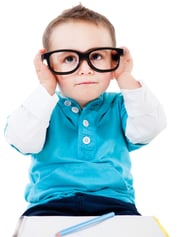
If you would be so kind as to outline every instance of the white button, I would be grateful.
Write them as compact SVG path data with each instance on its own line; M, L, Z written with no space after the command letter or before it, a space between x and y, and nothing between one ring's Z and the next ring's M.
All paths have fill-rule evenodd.
M85 144L89 144L90 142L90 137L86 136L84 137L83 138L83 143Z
M72 112L77 113L79 112L79 109L76 107L72 107Z
M71 105L71 101L67 100L65 101L64 102L65 107L66 106L70 106Z
M89 124L88 120L83 120L83 124L86 128L87 126L88 128Z

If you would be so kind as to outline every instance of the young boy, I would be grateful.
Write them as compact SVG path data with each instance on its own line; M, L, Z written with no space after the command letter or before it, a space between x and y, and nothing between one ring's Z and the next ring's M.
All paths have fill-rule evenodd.
M129 50L125 48L116 48L116 41L114 27L106 17L84 7L81 4L70 9L66 10L59 16L49 23L43 35L43 44L44 48L37 53L34 62L40 85L26 101L8 118L5 134L6 140L20 152L31 157L31 167L29 171L30 183L26 186L25 198L29 205L23 215L31 216L54 215L99 215L112 211L119 215L140 215L135 205L135 199L129 152L139 148L148 143L166 127L166 118L162 107L158 100L150 91L143 82L135 80L132 75L133 62ZM116 79L121 93L105 92L112 79ZM58 84L59 92L55 92Z

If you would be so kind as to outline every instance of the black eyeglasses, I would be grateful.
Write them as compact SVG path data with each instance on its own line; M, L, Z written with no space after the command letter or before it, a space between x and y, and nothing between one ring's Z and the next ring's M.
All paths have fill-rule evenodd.
M59 75L63 75L70 74L74 72L78 69L80 65L83 60L86 60L89 66L94 70L98 72L110 72L116 70L118 67L120 62L120 58L124 53L123 49L119 48L105 47L102 47L98 48L94 48L89 50L85 52L80 52L75 50L67 49L63 49L52 51L42 54L41 58L46 61L49 68L53 73Z

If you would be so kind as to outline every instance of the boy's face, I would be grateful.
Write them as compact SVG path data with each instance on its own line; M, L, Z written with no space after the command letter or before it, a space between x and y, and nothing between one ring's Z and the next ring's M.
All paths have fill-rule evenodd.
M78 22L72 22L64 23L58 26L54 29L50 38L50 51L61 49L70 49L79 51L84 52L90 49L100 47L113 47L112 40L110 34L107 29L102 26L99 26L82 21ZM74 72L70 74L66 75L56 75L60 89L64 95L73 99L77 101L82 107L86 105L89 101L93 100L100 96L107 88L113 76L112 72L101 73L93 70L88 64L86 60L83 60L80 65L78 69Z

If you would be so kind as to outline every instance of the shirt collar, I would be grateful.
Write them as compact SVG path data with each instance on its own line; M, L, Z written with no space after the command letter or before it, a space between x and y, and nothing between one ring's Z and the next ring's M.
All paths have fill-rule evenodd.
M104 93L102 94L97 98L89 102L83 109L87 109L94 110L98 109L101 104L103 103L104 97ZM57 94L59 98L60 101L63 101L63 103L66 101L70 101L71 104L80 108L81 109L80 105L76 102L78 101L76 101L71 98L67 97L61 92L57 92Z

